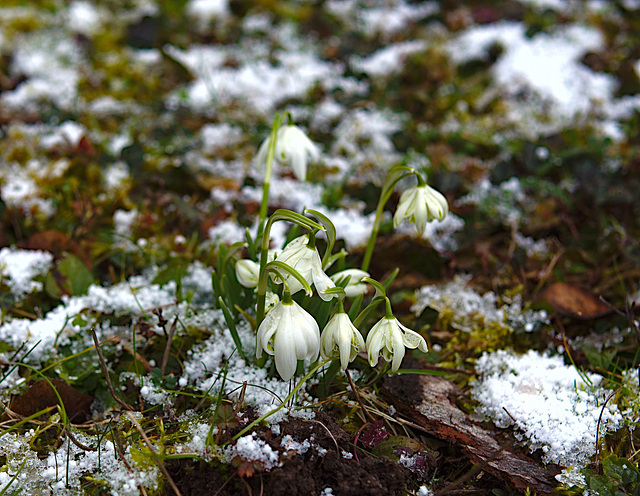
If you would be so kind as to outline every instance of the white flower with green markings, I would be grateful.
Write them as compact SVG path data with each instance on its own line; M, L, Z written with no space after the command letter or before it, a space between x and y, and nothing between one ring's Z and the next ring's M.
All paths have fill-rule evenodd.
M300 128L294 125L284 125L279 128L276 136L275 159L281 163L290 166L298 180L302 181L306 180L307 164L317 162L320 156L319 149L306 135ZM271 136L260 145L256 159L259 165L263 165L266 163L268 152L271 142Z
M236 262L235 269L237 280L243 286L249 288L254 288L258 286L260 271L259 264L249 259L241 259Z
M367 284L361 280L371 275L367 272L359 269L346 269L330 276L333 281L337 283L345 278L349 278L347 284L344 289L347 297L352 298L366 293L367 289Z
M376 366L380 356L392 364L392 371L398 371L405 353L405 348L413 349L418 348L423 352L427 352L427 344L423 337L403 325L394 316L385 316L372 327L367 336L366 345L370 366Z
M268 354L274 356L277 370L283 380L287 381L291 379L295 373L298 360L309 359L314 362L318 357L320 345L320 335L318 325L312 316L295 302L285 293L283 300L276 303L272 310L267 314L257 330L256 358L261 358L263 350Z
M308 283L314 285L318 294L324 301L328 301L338 295L325 293L327 289L335 287L335 283L326 274L322 268L322 263L318 252L315 246L311 246L308 235L304 235L295 239L288 244L276 258L276 261L285 263L300 274ZM290 274L286 274L279 272L281 278L285 280L291 293L294 294L303 289L302 284Z
M408 189L403 192L400 198L398 206L394 216L394 227L396 227L405 220L415 224L418 232L423 235L425 231L427 223L433 220L443 221L449 210L447 201L443 194L424 183Z
M336 313L329 321L322 332L321 339L321 356L326 359L340 356L341 369L345 370L350 362L354 360L358 353L365 350L365 342L361 334L351 321L348 315L343 310Z

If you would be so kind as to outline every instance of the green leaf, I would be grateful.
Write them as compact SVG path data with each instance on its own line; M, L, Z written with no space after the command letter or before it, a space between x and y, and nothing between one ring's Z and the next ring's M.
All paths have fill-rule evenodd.
M87 267L80 258L72 254L67 254L65 258L60 261L55 268L48 273L45 280L45 289L53 297L58 298L64 294L76 296L86 294L89 287L94 281L91 271Z
M624 486L627 486L631 484L637 484L640 480L640 475L638 470L634 464L625 458L618 457L612 454L603 459L603 471L604 475L617 480Z

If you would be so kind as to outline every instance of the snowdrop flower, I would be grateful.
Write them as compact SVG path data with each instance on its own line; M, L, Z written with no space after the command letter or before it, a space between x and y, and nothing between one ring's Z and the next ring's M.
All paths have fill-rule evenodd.
M295 239L288 244L276 258L276 260L285 263L298 272L310 285L313 283L319 295L324 301L328 301L336 295L326 294L325 292L328 288L335 287L335 283L326 275L322 268L322 263L318 252L315 246L311 246L308 235L304 235ZM287 283L291 294L295 294L303 288L302 284L290 274L285 274L281 276Z
M318 161L320 154L319 150L316 145L312 142L300 128L294 125L284 125L278 130L276 138L275 159L282 163L291 167L297 179L303 182L306 178L307 163ZM270 144L270 136L260 146L256 159L258 164L263 165L266 163L267 156Z
M280 300L278 295L277 294L270 291L267 291L267 292L265 296L265 313L267 313L271 311Z
M249 288L257 288L259 281L260 264L248 259L241 259L236 262L235 269L237 280L243 286Z
M350 277L345 288L346 297L355 297L364 294L367 290L367 284L361 281L365 277L371 277L368 272L358 269L347 269L336 273L329 277L336 283L343 278Z
M348 315L341 308L329 321L322 332L321 339L321 347L320 351L323 358L327 359L332 357L339 356L342 370L345 370L350 362L353 361L359 352L365 350L365 343L361 334L358 330L352 323Z
M392 371L397 371L401 363L405 353L405 347L410 349L419 348L422 352L427 352L427 346L424 338L417 333L404 326L394 317L385 316L369 331L366 341L366 346L369 362L372 367L377 365L380 355L388 362L392 362Z
M260 325L257 334L256 357L261 358L263 349L267 354L275 356L276 369L284 381L289 381L293 376L297 367L297 361L309 358L314 361L318 358L320 343L320 335L318 325L311 315L303 309L285 292L283 300L277 303L274 307L266 316Z
M419 233L423 235L425 231L427 222L437 219L437 220L442 221L448 213L448 204L446 198L439 192L422 181L419 182L423 183L406 190L401 195L397 209L394 216L394 227L397 227L404 220L415 224Z

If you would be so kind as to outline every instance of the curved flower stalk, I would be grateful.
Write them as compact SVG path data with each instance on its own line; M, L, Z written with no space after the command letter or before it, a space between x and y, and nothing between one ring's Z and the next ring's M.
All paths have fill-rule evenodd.
M399 181L412 175L417 176L418 186L406 191L426 187L430 190L418 190L407 196L403 193L400 201L405 200L402 213L394 215L394 225L397 226L400 220L406 219L415 222L422 235L428 221L438 217L435 213L439 215L441 221L448 212L448 206L443 195L434 189L427 186L420 172L411 167L403 165L398 165L391 168L383 186L376 209L376 215L374 223L361 266L362 270L368 270L376 240L383 218L384 207L392 195L396 185ZM431 219L427 213L427 199L434 215ZM423 206L418 201L418 196L423 202ZM410 201L413 197L415 201Z
M296 302L292 301L289 293L285 291L285 295L282 301L276 303L272 310L267 314L257 330L256 358L261 358L263 349L267 354L274 356L277 371L286 382L292 378L296 370L298 360L310 359L314 362L318 357L320 345L320 335L318 325L311 315L299 306Z
M347 297L353 298L362 295L367 292L367 287L366 282L362 280L371 276L368 272L358 269L347 269L338 272L330 276L330 277L336 284L345 278L349 278L344 289Z
M442 221L448 213L448 204L446 198L439 192L422 181L419 182L423 183L406 190L401 195L397 209L394 216L394 227L396 227L405 220L415 224L418 232L423 235L425 231L427 222L434 220Z
M350 362L354 360L358 353L365 350L365 342L360 332L352 323L341 304L339 309L329 321L322 332L321 339L321 356L325 359L331 358L339 356L342 370L345 370Z
M337 295L325 292L327 289L335 287L335 283L323 271L320 256L314 245L314 235L304 235L295 239L288 244L276 258L276 261L285 263L296 271L310 284L314 285L318 294L324 301L328 301ZM302 284L297 280L288 274L280 274L280 276L288 285L291 294L295 294L302 289Z
M290 166L299 182L306 180L307 164L318 161L320 154L318 147L312 142L300 128L294 125L284 125L279 128L276 135L275 154L275 159L284 164ZM258 151L256 158L258 164L262 165L267 162L268 152L271 145L272 137L270 136L261 145Z
M392 364L392 371L398 371L405 353L405 348L413 349L417 348L424 352L428 350L426 342L423 337L403 325L392 315L389 301L387 298L387 311L385 316L372 327L367 336L366 343L369 363L372 367L377 365L380 356Z

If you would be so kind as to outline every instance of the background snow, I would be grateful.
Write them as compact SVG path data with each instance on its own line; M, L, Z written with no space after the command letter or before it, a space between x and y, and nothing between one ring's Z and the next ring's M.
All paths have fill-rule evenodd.
M53 256L51 253L39 250L24 250L15 248L5 247L0 250L0 281L9 286L11 292L17 299L21 299L29 293L43 290L43 282L33 280L38 277L46 275L52 266L53 260Z

